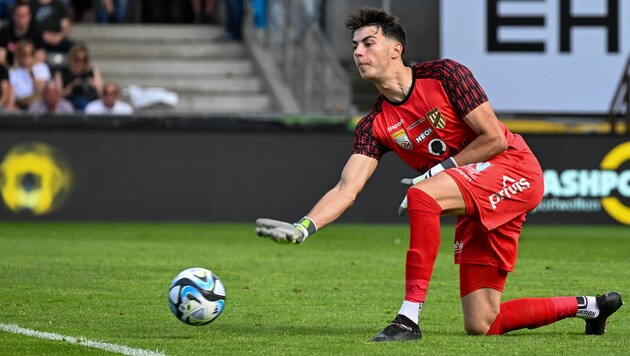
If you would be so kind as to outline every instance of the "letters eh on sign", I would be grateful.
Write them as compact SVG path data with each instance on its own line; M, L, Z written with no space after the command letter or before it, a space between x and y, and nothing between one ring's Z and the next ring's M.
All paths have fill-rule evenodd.
M630 36L621 36L630 33L630 1L611 0L440 0L440 37L441 57L451 58L461 62L470 68L484 87L495 110L501 113L578 114L606 114L626 61L630 53Z

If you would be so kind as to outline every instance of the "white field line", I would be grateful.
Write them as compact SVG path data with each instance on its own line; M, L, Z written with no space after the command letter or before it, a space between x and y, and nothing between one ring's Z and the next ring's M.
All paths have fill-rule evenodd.
M161 352L156 352L147 350L128 347L128 346L112 344L103 342L88 340L81 337L72 337L54 333L44 332L23 328L15 324L8 324L0 323L0 330L12 333L35 337L43 339L66 342L71 344L98 349L120 354L134 356L164 356L165 354Z

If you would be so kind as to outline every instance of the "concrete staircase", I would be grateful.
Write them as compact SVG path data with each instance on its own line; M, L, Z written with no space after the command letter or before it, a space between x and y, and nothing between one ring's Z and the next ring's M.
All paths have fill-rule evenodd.
M273 97L267 90L262 76L258 73L256 64L249 54L246 45L242 43L216 43L211 40L222 34L224 27L204 25L158 25L136 24L117 25L73 24L71 38L86 41L90 50L92 63L101 70L104 80L114 80L123 90L130 85L136 85L142 88L160 87L177 93L179 100L176 107L158 105L143 109L137 112L213 114L266 113L273 111ZM121 99L129 101L129 97Z

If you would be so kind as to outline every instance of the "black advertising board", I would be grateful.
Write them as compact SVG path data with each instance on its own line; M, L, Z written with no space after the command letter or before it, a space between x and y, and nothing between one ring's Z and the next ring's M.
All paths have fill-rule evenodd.
M43 129L0 129L0 146L3 202L0 214L2 220L85 221L235 221L252 222L260 216L289 220L300 219L324 192L336 184L344 164L351 153L352 135L346 130L258 130L130 129L125 130L88 128L70 130L58 127ZM630 224L630 140L623 136L595 135L526 135L525 139L539 158L545 177L545 197L539 207L528 215L528 222L540 224ZM397 216L397 208L406 191L399 183L401 178L414 176L413 172L390 153L383 158L376 172L355 203L341 218L341 222L406 223L408 218Z

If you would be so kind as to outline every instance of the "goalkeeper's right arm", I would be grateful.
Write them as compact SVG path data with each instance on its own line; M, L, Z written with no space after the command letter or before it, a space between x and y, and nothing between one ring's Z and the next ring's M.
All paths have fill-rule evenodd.
M378 160L374 158L358 154L353 154L348 160L342 172L339 182L321 198L306 216L316 225L318 230L331 223L341 216L354 202L356 197L360 192L375 170L378 164ZM272 237L278 234L272 229L263 237ZM256 230L259 235L261 230Z
M361 191L375 170L378 164L378 160L364 155L357 154L353 154L348 160L342 172L339 182L320 199L307 215L316 223L319 229L331 223L341 216L354 202L357 196Z

